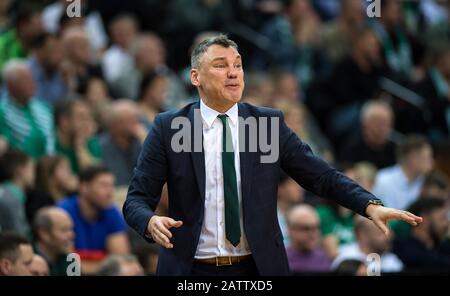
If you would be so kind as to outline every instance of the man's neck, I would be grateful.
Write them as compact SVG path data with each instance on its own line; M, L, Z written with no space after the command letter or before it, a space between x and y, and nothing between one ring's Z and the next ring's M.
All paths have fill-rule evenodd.
M235 103L223 104L218 103L211 100L206 99L202 98L203 103L210 108L220 113L225 113L235 105Z
M84 219L91 222L95 221L98 216L98 211L91 205L83 197L79 196L79 206L80 212Z
M129 138L121 136L116 136L118 135L113 136L111 133L111 139L115 145L119 147L122 151L127 151L131 145L131 142Z
M58 256L58 255L52 252L46 245L39 241L37 243L38 252L46 259L51 262L55 262Z
M400 166L403 172L407 178L409 183L411 183L417 180L417 178L421 175L419 174L410 168L407 164L408 163L402 163L404 164L400 164Z

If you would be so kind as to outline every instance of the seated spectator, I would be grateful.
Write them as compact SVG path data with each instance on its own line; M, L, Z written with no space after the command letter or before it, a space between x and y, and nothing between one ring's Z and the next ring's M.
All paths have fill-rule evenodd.
M121 14L110 21L109 26L110 35L111 35L112 44L105 52L102 58L102 68L105 79L112 90L113 96L120 96L120 90L114 90L115 82L121 78L123 69L126 69L134 65L133 56L131 51L137 37L138 31L138 25L137 20L133 15L125 14Z
M372 221L364 217L356 216L354 226L355 235L357 242L353 244L346 245L341 248L338 255L332 263L331 267L334 271L343 261L352 259L361 260L362 262L366 262L367 256L372 253L380 255L380 271L389 273L402 271L403 265L399 258L394 254L390 252L392 245L392 236L387 236L381 231L378 228Z
M26 238L14 233L8 232L0 232L0 276L31 276L31 266L33 259L34 254L32 247L30 243Z
M107 130L100 138L100 142L102 153L102 163L112 171L116 179L116 186L127 186L131 179L141 148L141 146L147 134L147 130L142 123L139 122L139 110L134 102L129 100L119 100L112 103L111 108L108 113L107 124Z
M362 161L367 161L372 163L378 168L383 168L395 164L395 145L391 140L391 134L393 130L393 123L394 115L390 106L386 103L382 101L369 101L362 107L360 115L360 125L361 131L356 136L352 136L346 141L342 145L339 158L340 161L347 161L352 163Z
M34 98L35 86L35 82L28 66L24 61L15 60L11 60L3 67L3 80L6 86L8 93L0 100L0 138L4 138L10 147L21 150L31 157L36 159L46 154L52 154L54 151L54 136L53 115L51 109L43 102Z
M63 276L67 275L67 269L70 263L67 259L67 255L72 252L74 252L74 225L71 218L67 212L57 207L44 207L37 212L33 223L33 227L35 242L35 251L44 258L49 267L49 273L53 276Z
M350 133L358 123L359 119L360 110L363 104L368 101L377 96L380 90L380 80L387 72L382 65L382 59L381 46L377 39L376 35L371 29L365 28L360 30L353 42L351 50L334 68L331 78L327 83L328 93L326 97L329 111L329 115L327 119L327 128L334 137L339 137L344 136Z
M341 11L338 18L324 25L322 31L322 45L328 57L333 64L337 63L350 53L352 42L359 33L358 29L364 26L366 19L364 6L361 0L343 0L341 3Z
M330 265L330 261L325 252L320 246L320 223L319 218L314 208L308 205L302 204L304 205L296 205L289 211L287 219L291 244L287 249L287 256L291 273L306 272L324 272L329 270Z
M394 241L393 252L401 259L405 266L406 270L415 272L434 271L443 271L448 272L450 269L450 256L448 252L444 252L440 250L441 244L448 233L450 225L448 215L449 209L447 204L442 200L431 198L423 198L413 203L409 209L411 213L423 217L423 223L411 229L410 235L404 238L399 238Z
M41 15L41 11L39 7L33 3L28 2L18 7L12 28L0 35L0 69L2 69L6 62L11 59L21 59L27 57L29 51L31 47L32 40L41 33L42 33L43 29Z
M31 275L34 276L49 276L49 267L47 263L43 257L39 255L35 254L33 257L32 263L31 263L30 267Z
M287 71L281 71L274 74L273 82L274 84L274 88L271 100L272 100L274 105L281 101L287 101L292 104L303 102L305 100L305 96L304 91L301 87L297 80L295 73Z
M98 140L95 136L97 127L91 111L89 107L85 102L78 100L69 100L58 103L55 107L56 139L56 152L65 156L70 162L72 171L76 174L84 168L99 163L101 159L101 148Z
M32 44L32 55L28 60L28 64L33 75L36 85L36 97L52 105L67 95L68 91L66 84L59 70L63 56L61 40L57 36L47 33L43 33L36 37Z
M138 103L142 114L143 122L147 129L149 131L155 118L158 113L165 111L165 104L168 88L168 79L164 72L153 72L145 75L144 76L141 81L138 99Z
M331 149L331 145L328 140L322 132L319 126L312 115L306 107L306 106L298 102L291 102L284 100L282 100L275 103L275 108L279 109L283 112L287 126L293 130L300 138L310 146L314 153L320 156L330 162L334 160L334 156Z
M30 224L32 223L36 212L42 207L54 205L63 198L75 192L78 186L78 179L72 172L69 161L64 156L58 155L53 156L45 156L39 159L36 164L35 183L33 190L29 191L27 195L26 206L26 212L27 218Z
M81 6L81 17L71 17L70 19L77 21L82 18L83 20L83 26L88 33L90 42L94 51L101 51L106 47L108 40L100 13L95 10L89 9L89 4L87 0L83 0ZM63 0L58 0L46 6L42 12L43 24L44 27L47 32L56 33L61 31L61 20L64 16L68 17L67 13L65 13L68 6L71 2Z
M260 31L262 35L268 39L262 51L256 52L251 62L253 67L258 70L263 70L274 69L294 72L298 82L306 92L314 80L324 77L328 71L328 64L320 47L320 21L311 4L311 0L292 0L285 3L285 7L282 14L276 15L268 20L262 27Z
M433 167L433 163L432 148L424 137L416 135L410 135L403 139L398 148L397 157L398 161L396 165L391 167L386 168L379 171L376 178L373 193L383 201L386 206L404 210L418 198L421 191L425 175L430 172Z
M354 214L346 208L341 206L334 202L330 201L325 201L323 204L319 204L316 209L320 219L320 228L322 236L322 244L325 251L329 258L333 260L339 252L339 248L344 245L354 243L355 239L353 225L353 220ZM351 179L356 179L354 168L350 167L344 170L344 174Z
M427 69L425 77L416 85L416 90L426 101L425 106L430 113L430 119L428 123L428 136L434 143L442 140L445 138L450 136L450 118L448 114L450 114L450 103L449 99L450 93L450 47L447 43L446 46L442 45L432 50L430 67Z
M75 238L75 250L80 256L82 261L81 270L82 274L91 274L95 272L100 262L109 254L113 254L118 253L123 254L129 252L129 243L126 236L125 229L126 231L125 222L121 213L112 203L112 198L114 190L114 177L110 170L99 166L85 168L79 175L79 192L78 196L67 198L60 202L59 206L70 214L74 224Z
M102 78L102 72L101 67L93 63L92 56L88 34L82 27L76 26L66 30L62 36L63 47L64 51L64 56L62 64L61 64L63 76L69 88L69 92L74 93L81 94L85 93L90 80L98 77Z
M120 90L115 96L137 99L140 85L142 78L145 74L161 70L166 72L168 80L168 89L165 108L169 109L183 106L187 98L187 94L181 79L166 64L166 51L163 42L159 36L153 33L147 33L139 36L136 41L133 51L133 57L134 63L128 68L121 70L121 77L111 86L116 90Z
M372 192L374 184L377 171L376 167L372 164L368 162L358 162L352 168L354 175L353 177L355 181L365 189L370 192Z
M98 271L96 273L97 276L144 276L144 271L142 267L139 263L137 259L134 255L126 254L114 254L116 255L111 255L103 261L99 267Z
M450 199L450 186L449 182L445 176L441 172L435 171L426 175L422 186L422 190L420 196L425 196L438 198L447 201Z
M241 102L246 102L255 106L265 106L269 107L273 105L274 93L275 87L274 82L270 74L263 72L249 72L245 77L245 86Z
M367 276L367 266L365 265L365 261L364 261L360 259L346 259L339 263L334 270L334 274L341 276Z
M377 33L378 38L383 47L384 63L393 71L394 71L408 79L412 77L414 66L414 57L418 54L414 51L418 50L418 44L411 34L409 35L404 26L404 20L402 12L402 1L398 0L382 0L380 4L380 18L376 18L372 23L374 29Z
M283 171L280 176L278 187L277 205L278 207L278 218L283 237L284 242L285 246L289 246L290 244L288 232L287 220L287 215L290 209L296 204L303 201L304 197L304 189L299 185L291 178L286 174Z
M26 190L34 185L34 163L28 156L21 152L17 151L9 151L1 157L0 162L1 181L0 190L0 231L12 231L25 236L29 236L29 226L27 222L25 212Z

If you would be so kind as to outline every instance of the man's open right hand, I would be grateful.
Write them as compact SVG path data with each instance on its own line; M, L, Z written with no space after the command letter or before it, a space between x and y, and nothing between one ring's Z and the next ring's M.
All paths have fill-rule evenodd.
M173 244L169 241L171 240L173 234L168 230L173 227L178 228L183 225L183 221L176 221L170 217L160 216L154 215L150 220L147 229L148 232L151 236L154 241L160 245L166 248L173 248Z

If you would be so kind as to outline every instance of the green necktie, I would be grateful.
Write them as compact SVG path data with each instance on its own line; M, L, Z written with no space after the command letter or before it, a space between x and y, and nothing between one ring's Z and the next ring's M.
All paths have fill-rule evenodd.
M239 213L239 204L236 173L235 168L234 155L231 131L228 122L228 115L218 115L218 117L222 122L223 127L222 158L223 177L224 185L225 213L225 223L226 237L235 248L239 244L241 235Z

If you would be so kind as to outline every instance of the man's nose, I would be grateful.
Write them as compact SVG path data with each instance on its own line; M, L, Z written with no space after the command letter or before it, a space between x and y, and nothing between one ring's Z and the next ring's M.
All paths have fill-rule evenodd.
M233 67L231 67L228 72L228 77L231 78L236 78L237 76L237 70Z

